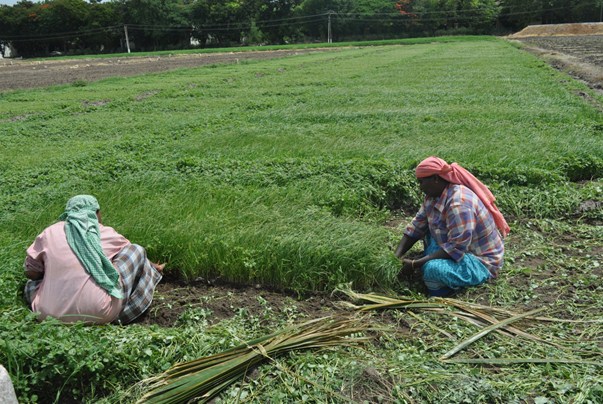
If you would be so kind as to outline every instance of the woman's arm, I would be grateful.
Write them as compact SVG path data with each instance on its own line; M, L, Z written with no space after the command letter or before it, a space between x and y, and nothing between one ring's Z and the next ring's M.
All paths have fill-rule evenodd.
M395 252L395 256L399 258L401 258L406 252L412 248L412 246L419 240L406 235L404 235L401 240Z
M33 258L32 256L28 254L25 260L24 267L25 276L29 279L34 280L38 280L43 278L44 274L44 264L42 260L41 262L41 257L38 256L38 259Z
M25 276L29 279L34 280L38 280L43 278L43 273L27 270L25 270Z

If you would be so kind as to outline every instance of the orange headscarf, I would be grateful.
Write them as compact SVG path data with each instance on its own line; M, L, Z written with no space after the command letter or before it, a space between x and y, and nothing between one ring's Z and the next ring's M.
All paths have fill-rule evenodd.
M437 157L432 156L424 160L416 167L415 172L417 178L423 178L437 175L449 182L466 186L472 190L479 198L491 214L499 230L504 238L510 231L510 229L502 214L495 204L495 197L487 187L468 171L456 163L448 164L443 160Z

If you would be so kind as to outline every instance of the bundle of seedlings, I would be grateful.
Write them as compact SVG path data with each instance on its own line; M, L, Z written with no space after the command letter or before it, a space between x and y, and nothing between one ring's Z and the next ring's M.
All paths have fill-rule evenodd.
M546 308L542 307L525 313L517 313L504 309L467 302L450 298L415 299L410 297L391 297L370 293L366 294L354 292L348 285L347 286L336 290L359 303L341 302L342 305L360 311L367 311L387 309L401 309L411 311L432 312L452 316L464 320L481 328L482 329L441 356L440 360L447 363L478 363L487 364L538 363L576 363L603 366L600 352L580 351L536 336L511 325L520 320L527 320L548 322L593 323L599 323L603 320L574 320L536 316ZM452 357L472 344L493 331L506 336L519 337L554 347L567 354L577 354L577 356L561 358L473 358L452 359ZM580 355L595 356L597 360L586 360Z
M220 353L191 361L177 364L158 376L142 381L149 385L149 390L138 402L153 403L184 403L192 400L201 403L209 401L231 384L243 378L255 367L263 362L270 361L277 356L294 350L317 349L352 345L366 342L369 338L362 335L370 329L366 322L357 316L351 317L342 317L328 316L289 327L269 335L261 337Z

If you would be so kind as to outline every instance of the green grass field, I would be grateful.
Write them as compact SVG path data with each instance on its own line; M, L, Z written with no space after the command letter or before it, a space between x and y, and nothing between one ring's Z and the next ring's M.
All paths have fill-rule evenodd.
M396 281L399 264L392 251L421 198L411 170L419 160L433 154L465 166L492 188L513 229L507 245L507 263L498 281L470 292L462 298L522 311L542 304L551 316L600 321L600 267L603 209L580 209L586 201L603 201L603 114L578 95L584 91L603 104L603 97L501 39L469 38L462 40L342 48L281 59L209 67L36 90L0 93L0 256L4 265L0 277L0 361L10 372L22 402L57 402L73 396L77 401L131 402L140 393L126 388L178 361L195 358L236 344L282 325L282 318L263 325L249 318L235 318L210 328L200 320L174 328L61 326L52 322L36 323L21 302L23 251L43 228L56 220L69 196L88 192L99 198L104 220L184 279L221 277L230 283L259 283L298 292L327 291L350 281L354 289L412 293ZM243 393L249 402L282 401L284 396L293 401L341 402L331 391L355 400L462 402L595 402L603 400L599 365L574 363L485 366L441 363L436 359L446 350L475 332L473 327L429 314L416 314L420 320L395 312L396 321L412 321L413 333L401 336L392 325L370 347L291 355L259 369L263 377L224 394L224 403ZM469 357L550 357L601 362L601 323L530 323L531 333L560 342L561 348L528 345L514 337L490 336L472 349ZM384 379L370 384L362 374L373 366ZM322 390L300 380L295 373L326 387ZM395 216L401 223L397 228L384 224Z

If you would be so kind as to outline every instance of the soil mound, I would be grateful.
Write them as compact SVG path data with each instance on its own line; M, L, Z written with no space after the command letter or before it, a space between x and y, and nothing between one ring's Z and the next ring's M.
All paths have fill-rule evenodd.
M582 23L560 24L538 25L531 25L516 33L509 36L511 38L539 37L544 36L572 36L577 35L581 36L592 35L603 35L603 22L596 23Z

